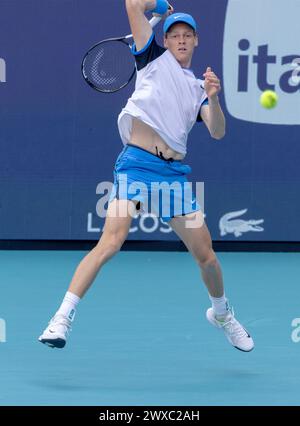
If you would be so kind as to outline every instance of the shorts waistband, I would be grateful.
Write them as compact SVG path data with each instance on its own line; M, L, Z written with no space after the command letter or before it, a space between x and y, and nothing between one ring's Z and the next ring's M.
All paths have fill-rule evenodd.
M167 159L163 157L162 153L160 152L161 155L153 154L152 152L148 151L145 149L133 144L127 143L125 147L126 150L126 147L130 147L131 148L140 150L156 158L169 163L177 163L177 164L182 162L182 160L176 160L172 158Z

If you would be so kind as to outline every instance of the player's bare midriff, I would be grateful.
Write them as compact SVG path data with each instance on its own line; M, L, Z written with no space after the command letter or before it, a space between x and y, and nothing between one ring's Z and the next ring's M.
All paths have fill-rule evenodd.
M184 155L175 151L169 147L155 131L151 127L139 120L135 118L133 118L131 138L130 141L131 144L136 145L156 155L157 155L157 152L161 152L164 158L167 159L173 158L175 160L182 160L184 157Z

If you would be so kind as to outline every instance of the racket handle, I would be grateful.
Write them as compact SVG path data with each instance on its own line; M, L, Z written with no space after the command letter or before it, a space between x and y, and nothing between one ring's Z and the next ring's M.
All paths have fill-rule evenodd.
M162 16L154 16L149 22L152 28L153 28L162 20ZM168 10L171 11L169 10L173 11L173 7L168 3Z
M153 28L161 21L162 17L161 17L156 16L152 18L149 22L152 28Z
M156 16L152 18L149 22L152 28L153 28L161 21L162 17L160 16ZM133 36L134 35L130 34L126 36L125 39L129 39L133 37Z

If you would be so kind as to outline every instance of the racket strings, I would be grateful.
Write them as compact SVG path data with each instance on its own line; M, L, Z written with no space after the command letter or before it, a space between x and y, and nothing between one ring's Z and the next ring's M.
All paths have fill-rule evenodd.
M131 79L135 71L135 65L134 60L127 44L121 41L108 41L95 46L89 53L85 59L83 66L83 71L85 76L90 83L95 86L98 90L111 92L117 90L127 84Z
M116 76L111 76L107 77L107 72L103 66L104 48L101 48L97 54L96 55L94 61L91 62L91 75L93 79L93 80L97 85L105 87L115 84L117 79ZM106 65L106 69L108 69L107 64ZM111 70L111 66L109 69Z

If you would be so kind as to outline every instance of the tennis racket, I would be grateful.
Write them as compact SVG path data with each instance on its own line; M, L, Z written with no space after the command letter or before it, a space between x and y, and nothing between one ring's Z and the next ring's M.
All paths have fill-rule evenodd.
M88 50L83 59L81 67L83 77L88 84L94 89L103 93L113 93L127 86L134 76L136 72L135 60L131 52L132 44L128 41L133 38L132 34L122 37L105 39L97 43ZM163 17L153 17L149 22L152 28L160 22Z

